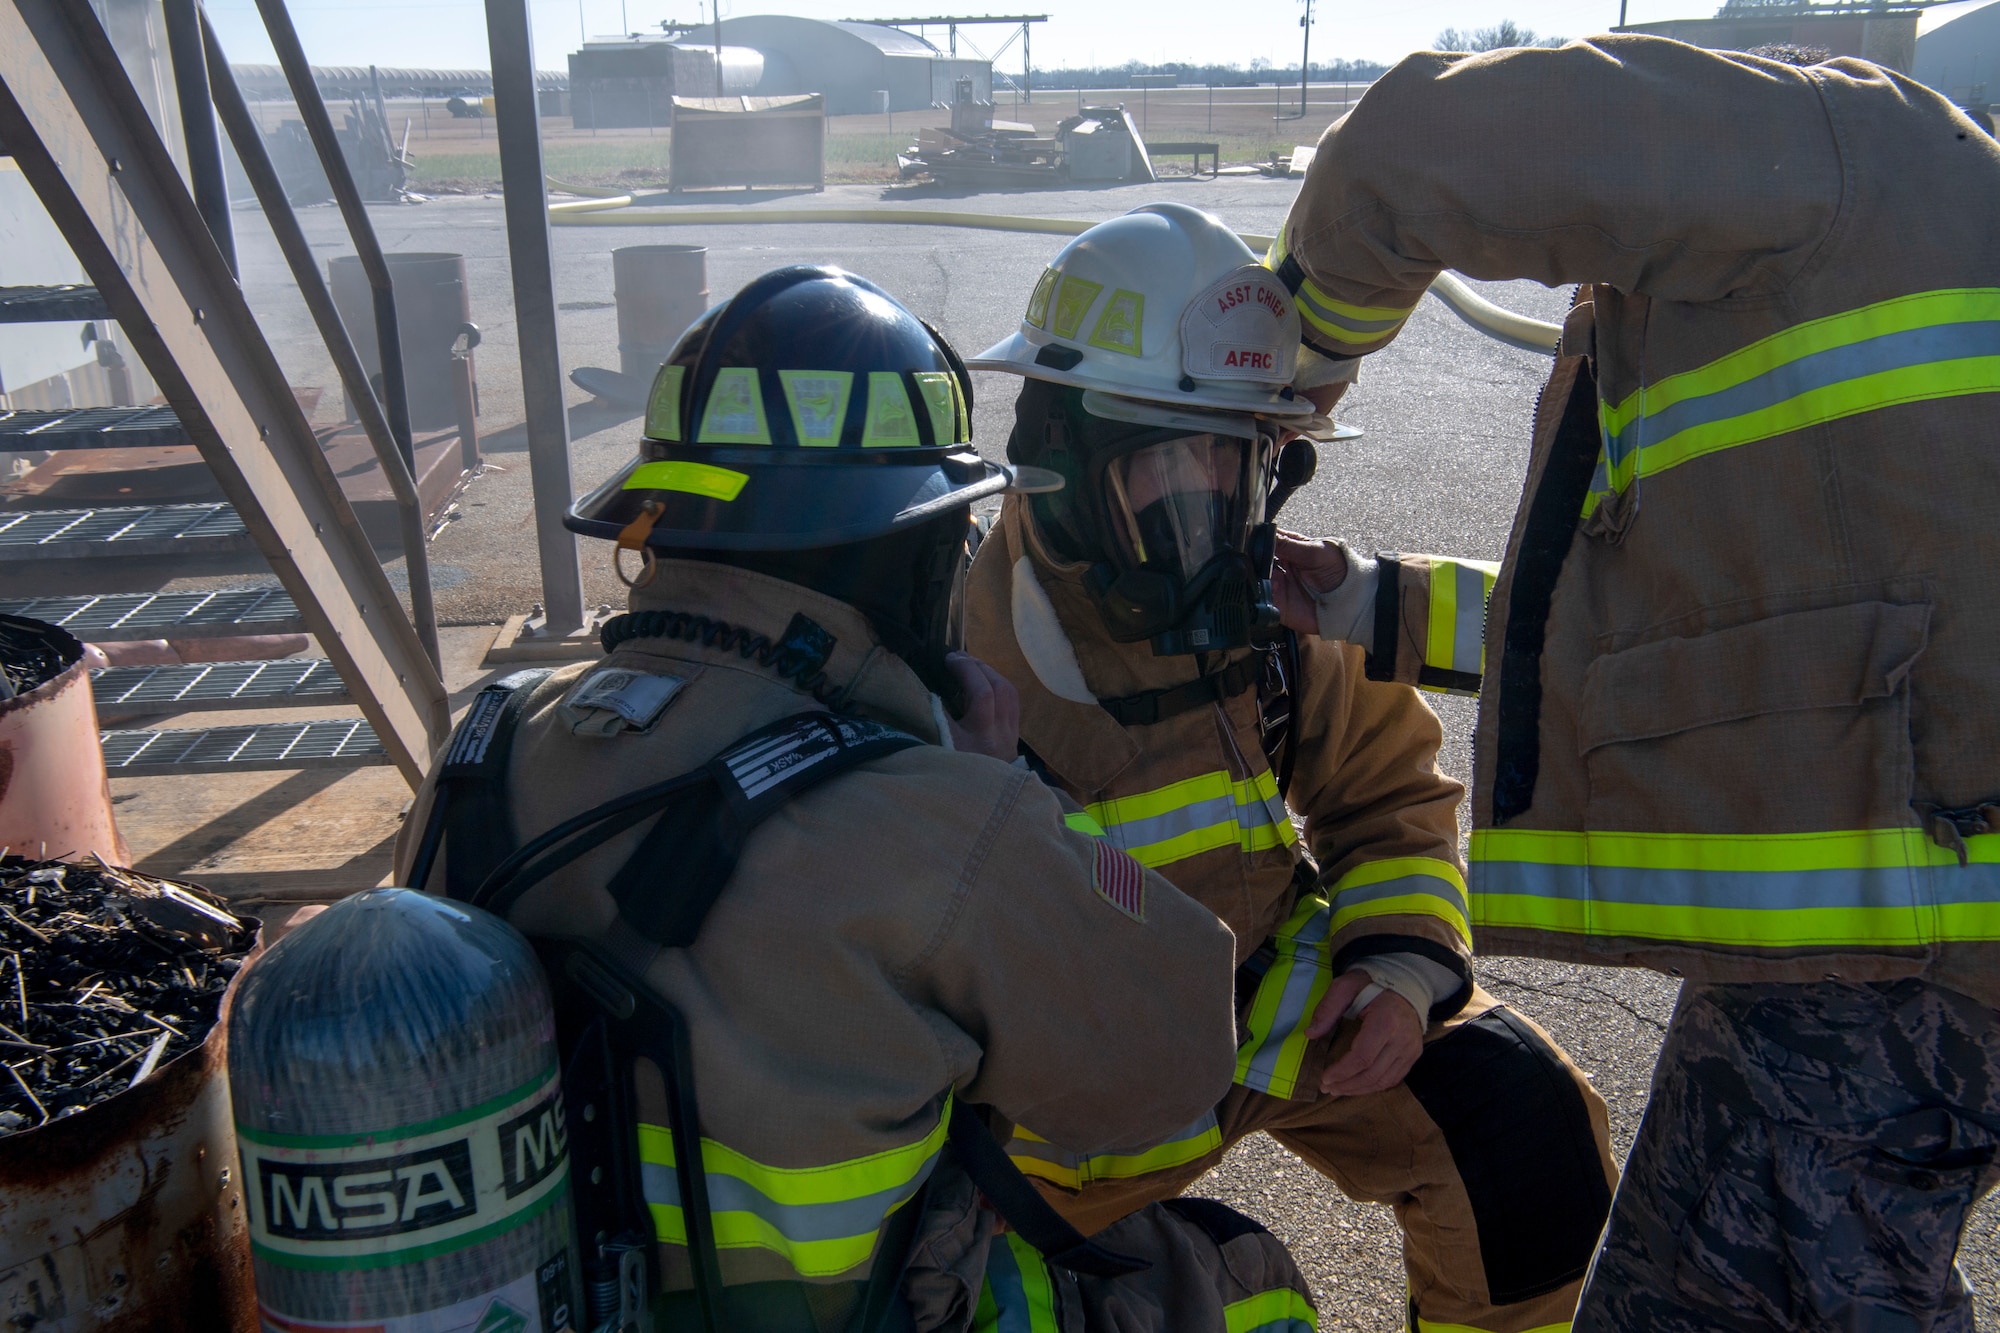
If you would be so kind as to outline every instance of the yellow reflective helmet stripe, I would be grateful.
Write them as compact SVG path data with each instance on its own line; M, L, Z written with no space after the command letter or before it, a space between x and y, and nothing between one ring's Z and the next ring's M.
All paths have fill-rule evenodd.
M1326 898L1317 893L1302 894L1291 917L1278 929L1272 942L1277 955L1261 980L1245 1020L1249 1036L1239 1048L1234 1082L1278 1098L1290 1098L1297 1088L1306 1046L1305 1028L1331 981L1330 961L1325 946L1330 933L1332 910Z
M1788 328L1700 367L1640 388L1615 405L1599 402L1603 452L1583 508L1586 515L1640 477L1655 475L1707 454L1897 404L2000 391L2000 288L1934 290L1879 302Z
M668 490L688 493L723 501L734 501L750 479L747 473L717 466L684 460L663 460L643 463L637 466L620 487L624 490Z
M2000 833L1966 837L1967 864L1931 841L1920 828L1898 828L1765 835L1476 830L1472 842L1472 913L1475 926L1763 948L1922 947L1943 942L2000 941Z
M945 372L916 372L914 377L928 412L935 446L944 446L959 442L957 438L957 425L958 413L955 392L955 376Z
M1247 853L1292 846L1297 835L1279 800L1274 776L1267 770L1252 778L1236 779L1220 769L1151 790L1092 803L1085 808L1113 843L1148 867L1157 868L1216 848L1236 846Z
M1484 671L1484 636L1486 605L1500 570L1497 563L1431 557L1429 580L1429 621L1426 632L1424 662L1426 666L1477 676Z
M697 439L701 443L770 445L771 441L757 370L753 368L731 367L718 370L712 383Z
M1031 294L1025 316L1026 323L1038 328L1046 328L1050 304L1059 274L1051 267L1044 269Z
M921 443L907 390L900 372L876 371L868 375L868 399L862 443L862 447L918 447Z
M1087 341L1091 346L1136 357L1143 356L1142 333L1144 310L1144 295L1119 287L1108 300L1094 325Z
M1054 314L1050 331L1064 339L1075 339L1083 320L1102 289L1102 285L1071 275L1064 275L1056 289Z
M647 438L665 441L680 441L682 430L680 416L680 398L686 369L679 365L662 365L656 374L649 394L643 430Z
M775 1253L803 1277L827 1277L848 1273L870 1260L883 1222L917 1192L934 1165L945 1138L951 1100L947 1097L931 1132L911 1144L840 1163L810 1168L771 1168L707 1137L699 1143L718 1249L757 1248ZM637 1130L643 1188L659 1241L685 1246L687 1237L669 1128L641 1123Z
M798 444L807 447L838 447L843 434L853 382L853 372L785 369L777 372L783 389Z
M1196 1161L1222 1146L1218 1117L1211 1111L1167 1140L1144 1151L1125 1154L1079 1154L1068 1152L1018 1125L1005 1150L1022 1173L1041 1178L1074 1191L1094 1182L1141 1177Z
M1010 1231L994 1236L989 1243L985 1275L971 1328L974 1333L1061 1333L1057 1315L1053 1277L1041 1255L1015 1233Z
M1288 1286L1264 1291L1226 1305L1224 1309L1226 1333L1317 1333L1317 1313L1305 1295Z

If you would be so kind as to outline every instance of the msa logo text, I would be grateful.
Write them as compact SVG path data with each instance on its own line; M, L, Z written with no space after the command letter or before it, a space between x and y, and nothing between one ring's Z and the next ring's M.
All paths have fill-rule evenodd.
M563 1102L559 1089L553 1089L543 1100L520 1115L499 1125L499 1139L506 1197L510 1200L531 1189L562 1167L566 1155L567 1141Z
M361 1239L418 1231L475 1214L478 1204L469 1143L457 1140L399 1156L337 1163L292 1163L263 1158L259 1162L259 1175L264 1187L263 1210L270 1235L298 1240Z

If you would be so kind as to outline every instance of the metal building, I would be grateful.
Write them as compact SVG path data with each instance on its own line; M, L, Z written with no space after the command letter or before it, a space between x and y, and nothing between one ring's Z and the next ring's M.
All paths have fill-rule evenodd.
M992 85L991 61L954 58L914 34L881 25L846 21L826 21L778 15L756 15L724 19L721 26L724 44L750 48L763 55L764 69L757 95L823 93L828 116L922 109L951 103L956 78L971 77L976 98L990 101ZM709 26L681 39L689 46L715 30Z
M662 35L596 38L568 57L570 110L577 128L632 128L670 125L674 97L712 97L758 93L766 71L759 52L728 44L721 48L722 86L716 86L717 51L713 46L671 42Z
M1926 9L1918 20L1913 77L1962 106L1984 107L2000 101L2000 4L1992 0L1958 0Z

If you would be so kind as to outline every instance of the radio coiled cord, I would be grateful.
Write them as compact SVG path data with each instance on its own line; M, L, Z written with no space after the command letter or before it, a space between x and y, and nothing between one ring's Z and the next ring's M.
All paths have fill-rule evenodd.
M817 701L831 708L835 692L823 668L835 645L835 636L801 613L795 613L779 641L716 618L669 610L650 610L621 614L604 623L599 634L607 655L631 640L660 638L675 639L725 651L733 649L744 659L752 660L808 693Z

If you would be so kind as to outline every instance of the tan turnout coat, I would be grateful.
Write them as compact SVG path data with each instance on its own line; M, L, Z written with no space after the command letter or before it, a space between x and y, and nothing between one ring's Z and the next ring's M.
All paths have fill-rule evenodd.
M1298 289L1308 342L1338 356L1384 346L1438 270L1581 285L1535 420L1526 485L1487 616L1474 782L1473 913L1482 950L1651 967L1708 980L1922 977L2000 1005L2000 809L2000 495L1993 468L2000 373L2000 148L1934 92L1866 62L1844 59L1807 69L1629 35L1476 57L1426 54L1404 60L1324 139L1272 257ZM1431 636L1427 563L1416 560L1391 585L1382 673L1416 680Z

